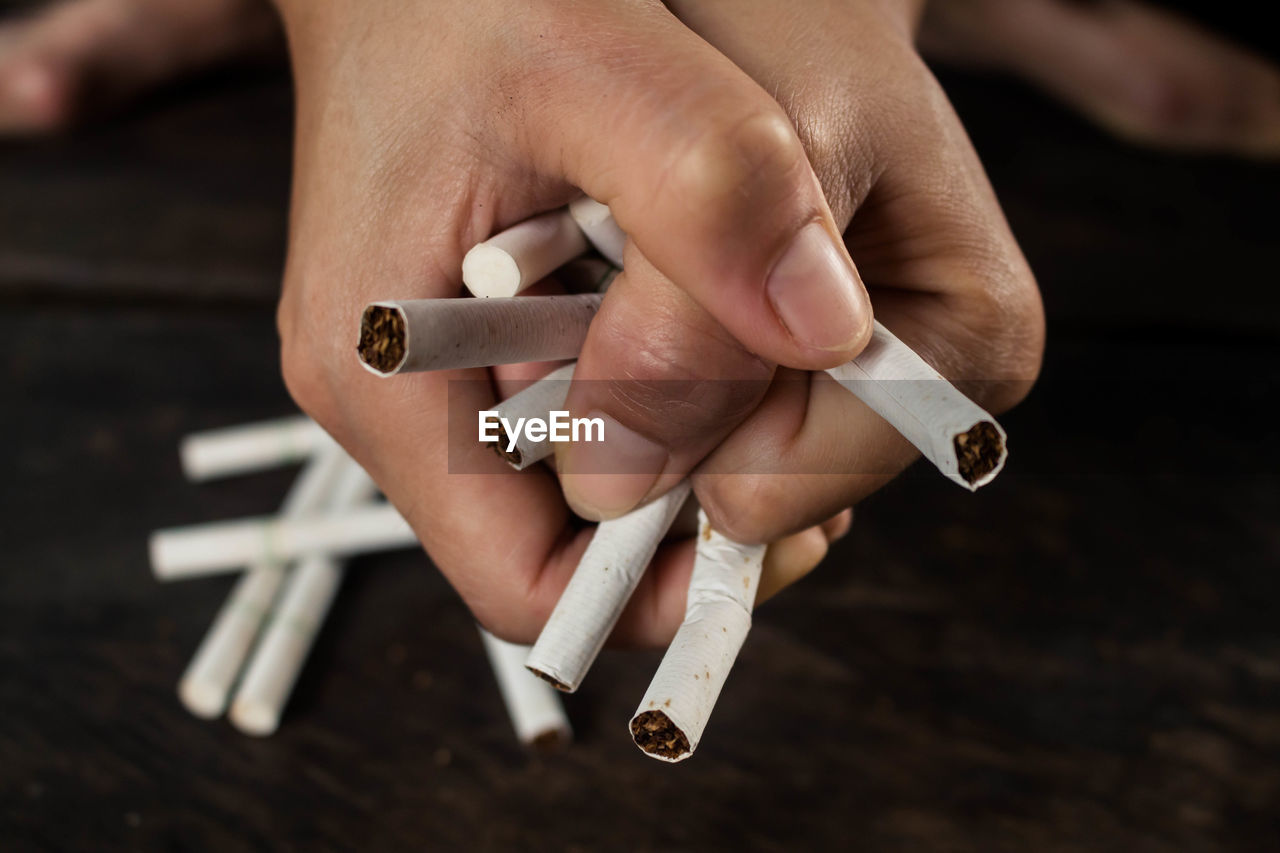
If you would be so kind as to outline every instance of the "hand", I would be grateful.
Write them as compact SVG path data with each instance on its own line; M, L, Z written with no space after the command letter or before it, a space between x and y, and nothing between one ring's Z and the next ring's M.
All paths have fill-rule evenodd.
M965 390L998 413L1019 401L1038 372L1044 332L1038 291L962 127L909 41L911 9L871 0L812 0L802 10L777 0L673 0L668 4L685 22L751 75L788 110L871 294L878 318L953 380L973 380ZM865 496L914 458L914 452L888 425L828 379L781 369L762 401L705 390L757 388L761 382L716 383L716 379L758 379L770 370L693 299L681 282L671 282L635 246L627 257L627 270L609 291L580 360L568 406L575 415L604 413L650 444L643 453L630 446L614 456L609 445L561 445L558 461L569 502L588 518L612 517L658 495L691 471L697 495L718 529L743 541L768 542L831 516ZM807 163L795 152L780 171L805 175ZM796 578L784 572L765 578L764 594ZM672 376L696 381L669 384Z
M483 370L376 380L356 365L353 330L363 305L376 299L457 296L462 254L495 230L568 201L581 189L612 206L638 248L693 307L698 324L712 316L722 328L707 346L762 354L758 375L768 378L774 361L804 369L842 363L860 350L870 330L869 303L788 116L764 90L655 2L610 3L533 0L516 13L499 0L443 0L429 5L367 0L318 4L281 2L297 82L297 141L288 260L279 317L286 380L294 397L366 467L413 526L432 557L485 625L504 637L528 641L537 635L590 536L574 524L552 473L541 471L512 475L490 450L477 444L452 450L457 467L480 473L448 474L449 407L470 420L494 402L486 383L470 383L450 400L449 379L487 379ZM692 549L687 541L662 550L619 626L621 639L657 643L670 637L682 616ZM813 567L845 518L771 548L767 572L787 574ZM493 373L501 394L528 368Z

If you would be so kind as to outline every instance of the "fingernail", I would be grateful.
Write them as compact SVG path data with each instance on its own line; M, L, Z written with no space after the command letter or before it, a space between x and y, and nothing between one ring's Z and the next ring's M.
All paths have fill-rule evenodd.
M578 441L568 446L561 459L561 482L566 497L577 512L592 521L617 517L636 507L654 485L666 464L668 456L667 450L600 411L592 411L587 418L599 418L603 423L603 442Z
M854 269L825 227L816 221L800 231L770 274L767 283L767 293L776 313L793 337L801 344L822 350L833 351L851 349L864 335L869 318L861 283Z

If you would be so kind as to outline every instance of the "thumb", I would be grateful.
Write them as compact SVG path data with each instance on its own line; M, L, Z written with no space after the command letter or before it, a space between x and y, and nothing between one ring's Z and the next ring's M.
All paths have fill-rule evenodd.
M778 104L742 71L664 10L619 3L596 11L613 19L591 24L608 30L611 38L586 41L597 60L559 69L537 93L538 109L530 111L529 155L541 171L562 176L611 208L618 222L650 262L706 310L747 349L767 360L802 369L820 369L843 363L859 353L871 333L871 310L867 293L848 254L796 132ZM539 86L536 75L525 85Z

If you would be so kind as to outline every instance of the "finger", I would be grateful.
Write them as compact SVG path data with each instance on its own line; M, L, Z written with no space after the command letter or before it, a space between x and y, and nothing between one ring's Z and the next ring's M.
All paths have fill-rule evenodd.
M779 540L770 545L766 551L763 568L755 603L758 607L783 589L799 580L816 568L827 555L831 541L822 527L811 527L801 532Z
M614 282L591 325L566 402L572 417L602 418L604 442L574 442L557 445L557 466L566 498L579 515L594 520L617 517L662 494L677 483L754 408L767 389L774 368L746 350L718 322L654 268L634 248L628 252L627 269Z
M656 268L689 294L748 349L772 361L804 368L832 367L858 353L870 335L870 305L796 132L778 104L745 74L657 5L599 4L579 17L585 35L612 34L591 40L594 61L556 67L554 79L535 73L524 82L525 92L536 92L536 108L528 112L531 129L524 137L531 157L547 175L562 175L613 210L619 224Z

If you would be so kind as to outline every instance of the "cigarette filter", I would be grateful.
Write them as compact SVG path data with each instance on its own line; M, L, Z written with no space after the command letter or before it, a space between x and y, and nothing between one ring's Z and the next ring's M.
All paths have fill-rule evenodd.
M463 282L471 293L478 297L512 297L539 281L564 264L587 251L586 240L568 212L562 209L534 217L518 224L473 247L464 258L462 266Z
M635 743L646 753L663 761L678 762L690 756L696 749L716 701L751 626L751 613L762 569L765 545L740 545L712 529L704 513L700 513L696 555L689 589L685 618L629 725Z
M828 374L891 424L948 478L972 491L993 480L1002 468L1007 456L1005 432L991 415L959 391L922 358L877 321L871 342L859 356L847 364L827 370Z
M690 485L685 480L662 497L624 516L600 523L572 577L543 629L526 662L528 669L568 693L576 690L612 630L641 577L690 492Z
M277 594L285 573L283 563L261 563L250 568L239 580L219 612L179 683L178 694L183 703L195 716L213 718L223 713L232 686ZM350 460L336 444L330 444L305 466L291 488L282 506L281 516L293 518L320 512L328 502L336 481Z
M185 437L180 446L180 457L184 474L192 481L200 481L262 470L303 460L333 442L320 426L306 416L294 416L257 423L201 432Z
M344 556L413 546L417 540L408 524L391 505L375 503L335 515L319 514L301 518L260 517L180 527L156 532L151 536L150 551L153 571L158 579L169 580L223 573L258 564L278 564L316 553Z
M560 698L556 690L525 668L525 662L531 647L508 643L479 628L485 649L491 664L505 705L518 738L525 745L540 750L552 750L567 744L572 738L572 732Z
M328 554L315 554L304 559L291 573L259 645L255 650L234 699L229 715L231 722L245 734L264 736L276 731L284 707L301 671L342 579L342 565ZM352 460L345 468L331 494L327 510L335 516L374 497L376 487L363 470Z
M500 418L504 418L511 423L515 423L520 419L538 418L548 420L552 411L564 410L571 379L576 365L568 364L557 369L501 403L494 410ZM514 447L507 449L511 438L500 425L498 431L500 438L494 449L516 470L524 470L552 454L555 446L549 441L533 442L522 430L517 436Z
M364 308L358 346L358 357L368 370L383 377L401 373L492 366L502 364L575 358L582 347L590 323L603 296L593 293L551 296L480 299L461 298L379 302Z
M623 257L627 236L617 224L607 206L588 197L584 196L569 204L569 214L588 241L599 253L620 269L623 265Z

